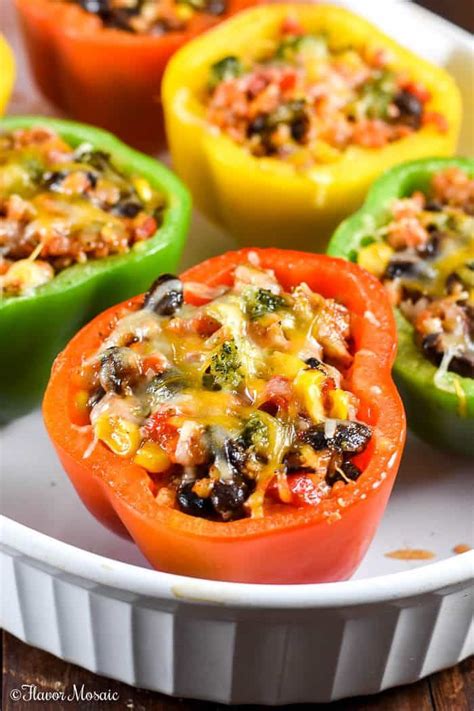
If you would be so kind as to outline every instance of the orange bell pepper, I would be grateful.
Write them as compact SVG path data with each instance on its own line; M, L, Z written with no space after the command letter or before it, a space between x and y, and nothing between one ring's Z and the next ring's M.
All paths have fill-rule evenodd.
M191 516L157 502L151 490L149 477L145 469L130 461L116 456L100 441L86 458L84 454L92 441L91 428L78 428L74 421L74 396L81 385L75 385L71 373L78 370L83 355L97 348L123 308L141 308L142 296L105 311L77 334L56 361L44 401L43 412L47 429L61 461L84 503L97 518L116 532L129 534L156 569L180 574L232 581L259 583L303 583L341 580L349 577L359 564L374 534L388 499L397 472L405 436L405 422L403 408L390 374L396 347L396 330L391 308L381 286L376 279L353 264L326 256L274 249L256 250L262 267L273 269L285 289L303 282L322 295L340 300L351 311L354 342L354 360L348 376L348 386L360 399L359 419L373 426L372 440L357 462L364 472L355 485L334 488L318 505L289 506L259 518L250 518L229 522L217 522ZM185 272L182 279L214 286L231 283L234 267L248 260L248 249L211 259Z
M254 0L229 0L227 12L218 18L196 12L185 30L169 32L161 36L133 33L113 28L104 28L102 22L97 16L82 9L79 5L42 0L15 0L22 26L32 70L37 84L48 99L74 118L103 127L117 134L127 142L144 150L154 150L160 148L164 142L163 120L160 93L161 79L168 61L174 52L193 37L245 7L254 4Z

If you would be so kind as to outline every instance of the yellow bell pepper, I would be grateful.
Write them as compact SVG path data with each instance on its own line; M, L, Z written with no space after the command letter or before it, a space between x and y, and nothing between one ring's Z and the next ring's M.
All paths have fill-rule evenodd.
M0 32L0 115L3 115L5 111L12 92L15 76L15 69L14 56L12 50L4 37Z
M360 205L370 184L386 169L405 160L434 155L449 155L455 151L461 118L461 98L455 82L443 69L433 66L397 44L365 20L342 8L326 5L278 5L261 6L245 11L183 47L168 65L163 86L163 98L167 131L174 167L191 189L197 207L212 220L228 229L243 244L303 247L321 250L332 231L342 218ZM432 95L425 109L438 112L446 119L448 128L444 133L430 123L382 148L350 146L335 160L320 163L304 172L278 158L256 157L206 121L205 93L211 65L226 56L233 55L246 59L269 39L276 38L283 21L289 17L294 18L310 33L325 33L332 45L388 51L392 57L389 66L408 75L411 81L422 83Z

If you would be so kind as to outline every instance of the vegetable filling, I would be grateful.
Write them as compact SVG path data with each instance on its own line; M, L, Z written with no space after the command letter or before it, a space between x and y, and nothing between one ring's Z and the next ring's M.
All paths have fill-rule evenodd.
M357 256L358 263L383 281L391 300L414 327L416 341L425 356L439 366L437 381L448 371L474 379L474 180L458 167L450 167L435 174L426 193L417 191L409 196L393 201L387 222L362 240L362 247Z
M311 291L304 282L287 293L271 271L261 269L256 262L237 266L232 287L212 288L163 274L150 288L139 311L126 309L96 352L84 355L74 400L80 424L91 424L97 442L148 470L151 488L158 502L192 515L218 521L264 516L270 508L315 506L334 489L355 485L363 466L357 457L370 443L372 429L358 419L359 400L347 387L347 372L353 362L350 312L341 304ZM201 305L185 304L184 294Z
M208 120L236 142L244 146L256 157L275 157L289 161L296 167L306 169L315 164L336 161L351 144L368 148L380 148L411 134L430 122L442 133L448 129L445 117L426 109L431 96L428 90L392 65L393 61L387 51L336 45L327 35L309 35L295 20L286 19L276 40L267 42L263 51L249 61L230 54L211 66L206 98Z
M194 16L205 14L216 17L224 14L227 9L227 0L61 0L65 2L71 2L77 4L87 12L97 15L106 27L114 28L133 33L143 34L160 35L168 32L185 30L187 25Z
M54 131L39 126L0 135L0 293L6 296L30 295L39 287L51 281L56 274L75 263L83 264L89 261L127 252L137 243L153 236L161 224L165 203L163 195L155 191L143 177L128 177L114 164L108 154L85 143L73 148Z

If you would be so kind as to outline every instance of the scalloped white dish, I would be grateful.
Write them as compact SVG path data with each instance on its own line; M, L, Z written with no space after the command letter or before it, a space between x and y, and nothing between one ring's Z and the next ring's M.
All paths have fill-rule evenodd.
M454 547L464 544L474 547L473 461L438 452L409 436L400 472L383 521L365 559L352 581L320 585L260 586L191 579L153 571L132 543L122 540L105 529L85 510L57 461L43 427L39 410L0 430L0 504L2 513L0 535L2 627L29 643L96 672L135 685L175 695L223 702L281 704L296 702L324 702L343 697L369 693L412 681L456 663L474 652L473 603L474 551L455 556ZM472 155L474 147L473 81L474 53L469 35L429 13L401 0L356 0L341 3L372 19L390 34L433 61L446 66L457 79L464 96L465 116L460 152ZM19 59L19 81L11 108L12 113L54 113L32 87L10 6L4 24ZM196 215L185 257L185 266L233 247L233 241ZM403 560L386 556L399 550L420 549L433 556L424 560Z

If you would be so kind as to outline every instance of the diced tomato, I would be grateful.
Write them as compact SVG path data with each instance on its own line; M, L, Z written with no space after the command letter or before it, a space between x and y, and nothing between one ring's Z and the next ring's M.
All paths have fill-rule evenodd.
M336 389L336 385L333 378L328 377L322 384L322 396L324 400L325 406L329 410L329 402L328 397L330 392Z
M289 71L284 73L279 81L279 85L282 92L288 91L294 88L296 84L297 78L295 71Z
M176 415L175 411L170 409L154 412L148 419L145 425L145 429L150 439L160 444L170 458L175 452L179 436L178 428L170 422L170 419Z
M403 84L403 89L416 97L421 103L425 103L431 99L431 93L423 84L415 82L410 81Z
M406 247L417 247L422 246L427 243L429 239L429 235L426 229L416 217L411 217L407 216L396 220L389 225L388 230L388 243L395 249L400 249Z
M204 313L198 313L195 317L188 319L184 319L177 317L172 319L167 326L167 330L180 335L195 333L204 338L212 335L222 326L219 322L211 316L203 312Z
M146 216L135 228L135 236L137 240L144 240L150 237L157 229L157 225L156 220L150 216Z
M293 388L292 383L290 383L288 379L282 376L274 376L267 382L264 394L264 402L273 404L278 408L286 409L293 397Z
M423 125L434 124L435 126L440 132L445 133L448 131L449 127L448 121L443 115L438 112L425 112L423 116Z
M353 134L353 142L367 148L380 148L385 146L389 140L390 128L386 123L380 120L375 119L373 120L364 120L360 121L354 125Z
M292 17L288 16L282 23L281 30L282 34L293 35L305 35L306 31L299 22L299 21Z
M148 355L142 358L142 372L146 373L149 369L157 373L162 373L166 366L166 359L162 356L158 354L151 354L153 355Z
M288 485L292 496L292 504L298 506L314 506L318 504L322 498L319 486L319 478L313 474L307 474L302 472L293 474L287 476ZM268 487L267 492L270 497L276 501L280 501L279 489L276 477Z

